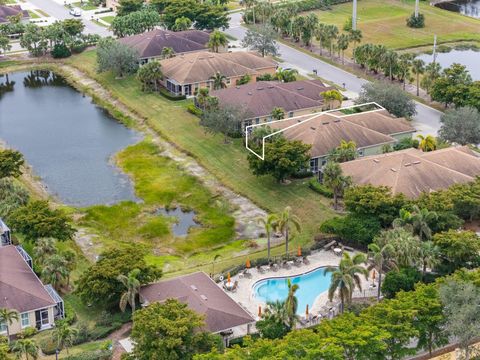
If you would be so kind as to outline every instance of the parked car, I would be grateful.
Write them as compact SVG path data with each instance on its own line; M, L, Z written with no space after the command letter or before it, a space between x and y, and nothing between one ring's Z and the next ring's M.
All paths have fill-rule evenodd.
M80 8L76 7L75 7L71 9L69 13L72 15L76 17L80 17L82 14L82 10Z

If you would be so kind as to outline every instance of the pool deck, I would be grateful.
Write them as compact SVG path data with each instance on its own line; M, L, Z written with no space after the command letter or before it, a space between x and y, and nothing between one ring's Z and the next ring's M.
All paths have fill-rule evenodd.
M335 255L332 251L322 251L324 250L313 253L308 256L309 264L303 264L299 267L293 266L289 269L281 268L276 271L271 270L261 273L255 268L249 270L251 277L247 278L241 274L236 275L231 278L232 282L238 281L238 287L236 292L226 291L229 296L251 314L257 320L259 320L258 311L260 305L263 310L267 304L255 298L253 288L254 284L265 279L280 277L291 277L300 275L314 270L320 267L333 266L338 266L342 256ZM328 317L334 316L338 311L339 300L333 299L332 303L328 299L327 290L318 296L309 312L312 316L328 313ZM362 293L356 291L353 297L364 297L366 292L371 296L377 289L371 287L372 279L367 280L362 276L362 289L366 291ZM219 282L219 286L224 285Z

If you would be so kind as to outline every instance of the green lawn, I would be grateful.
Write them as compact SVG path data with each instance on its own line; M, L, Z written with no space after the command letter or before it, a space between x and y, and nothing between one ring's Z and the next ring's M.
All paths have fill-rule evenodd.
M36 9L36 11L45 17L50 17L50 15L44 11L40 9Z
M115 16L103 16L105 17L101 17L100 19L110 24L112 23L115 18Z
M480 20L467 17L431 6L425 1L420 2L420 12L425 15L426 26L422 29L413 29L406 26L406 19L414 10L414 0L359 0L358 5L358 27L363 33L363 43L370 43L383 44L390 48L401 49L433 44L433 35L437 34L438 43L471 40L480 41ZM330 11L315 11L321 22L335 24L341 29L346 21L351 16L352 8L352 2L333 6Z
M30 10L28 10L29 15L31 19L36 19L41 17L37 14L37 13ZM38 11L37 9L36 11Z
M293 240L295 244L303 244L310 243L317 232L321 222L335 215L328 205L329 200L325 199L308 188L308 180L297 180L288 185L281 185L277 183L270 177L257 178L249 171L246 159L247 154L241 139L237 139L230 144L224 145L221 136L214 137L205 133L204 129L199 126L199 119L185 111L186 101L178 102L173 102L155 94L146 94L140 91L140 86L134 76L119 80L110 74L95 74L95 52L90 51L71 58L68 62L87 73L108 88L112 94L136 112L146 118L150 126L170 141L194 157L213 174L225 184L237 192L248 197L263 208L271 212L278 212L288 205L292 207L295 214L301 218L304 231ZM208 263L214 257L210 254L199 254L192 256L192 262L195 258L197 263ZM226 253L223 261L227 263L244 245L239 246L233 253Z
M87 11L90 10L94 10L98 8L98 6L96 6L91 3L87 1L82 2L84 3L80 2L71 3L72 7L77 7Z

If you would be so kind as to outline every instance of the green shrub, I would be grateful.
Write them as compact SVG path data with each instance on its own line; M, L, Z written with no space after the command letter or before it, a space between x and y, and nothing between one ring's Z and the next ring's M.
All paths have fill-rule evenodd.
M65 316L64 318L67 323L71 325L77 320L77 317L74 309L72 305L68 302L64 302L64 312Z
M64 44L55 44L51 52L52 57L55 58L65 58L71 56L71 52L69 48Z
M273 80L273 76L272 75L267 73L267 74L262 75L258 76L257 76L256 80L259 81L271 81Z
M317 179L311 179L309 182L309 187L314 191L328 198L333 198L333 192L324 185L320 183Z
M17 338L23 339L31 337L37 334L38 332L38 330L34 327L28 327L24 329L23 330L23 331L15 336L17 336Z
M422 276L420 272L416 269L411 267L406 267L408 268L403 268L398 271L391 271L387 273L383 282L382 287L382 292L386 298L393 298L400 290L406 291L410 291L414 290L415 284L421 280Z
M199 118L202 114L203 113L201 109L197 108L193 103L187 105L187 111L192 114L198 116Z
M0 218L7 220L11 213L17 209L27 204L29 199L29 194L27 190L16 180L5 178L0 180Z
M185 100L187 96L183 95L178 95L178 96L171 93L166 89L164 88L160 88L159 93L163 96L169 100L176 101Z
M418 18L417 16L416 18L414 13L405 21L407 22L407 26L413 28L424 28L425 26L425 18L423 14L418 14Z
M74 355L70 355L64 358L66 360L107 360L111 359L112 355L112 351L110 350L93 350L95 351L82 352L84 353Z
M381 224L376 218L364 215L357 215L349 214L344 217L336 217L328 220L321 224L320 231L329 234L334 234L340 237L342 241L353 246L364 249L371 243L373 238L381 231Z
M90 340L93 340L91 341L102 339L106 337L116 330L120 329L123 323L116 321L111 324L112 325L106 326L97 326L93 329L90 332Z
M48 338L40 341L39 346L43 354L47 355L51 355L55 354L57 348L56 343L56 342L52 340L54 339Z
M251 81L251 76L248 74L246 74L236 81L236 85L242 85L246 84Z

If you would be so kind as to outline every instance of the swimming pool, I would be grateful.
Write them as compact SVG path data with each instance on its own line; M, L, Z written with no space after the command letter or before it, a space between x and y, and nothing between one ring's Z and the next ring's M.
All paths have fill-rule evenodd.
M254 298L263 302L273 302L277 300L284 301L288 294L287 278L291 279L292 284L297 284L299 288L296 293L296 295L298 302L297 314L304 315L308 303L310 310L317 296L329 289L331 277L331 273L324 274L324 268L322 267L301 275L289 277L273 278L261 280L253 285Z

